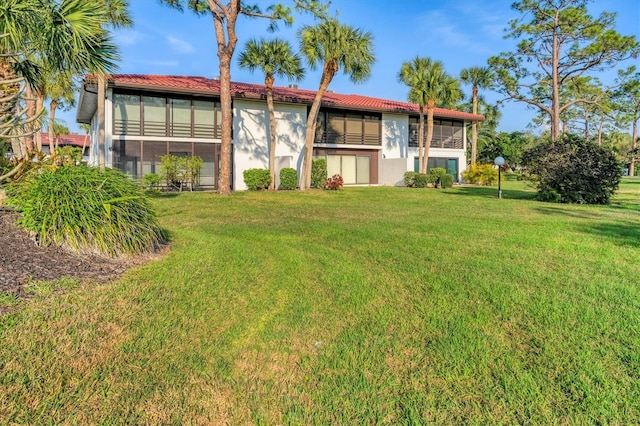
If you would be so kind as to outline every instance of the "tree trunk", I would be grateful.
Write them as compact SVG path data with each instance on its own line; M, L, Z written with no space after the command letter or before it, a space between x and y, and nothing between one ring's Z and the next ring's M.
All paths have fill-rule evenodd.
M598 129L598 145L601 146L602 146L602 135L603 131L604 119L601 119Z
M633 123L632 132L632 153L630 161L629 172L629 176L634 176L635 170L635 158L636 154L635 150L637 149L637 142L638 132L637 125L637 121L636 119Z
M105 116L106 76L100 75L98 78L97 110L98 124L98 164L101 171L104 171L106 166L105 139Z
M300 190L308 190L311 186L311 176L312 168L313 148L315 137L317 121L317 117L322 99L322 98L334 76L338 70L338 66L337 61L333 60L326 63L323 68L323 72L319 88L316 94L307 118L306 128L304 156L301 173L300 186Z
M472 121L471 127L472 133L472 139L471 160L472 165L476 163L477 155L477 121ZM478 102L478 86L475 84L472 88L472 112L475 116L477 114Z
M552 48L552 62L551 66L552 76L552 83L551 128L551 137L552 141L556 141L559 139L560 123L560 105L559 82L559 61L560 49L558 37L559 26L558 21L558 16L556 13L556 26L553 31Z
M277 133L275 115L275 109L273 99L273 91L274 77L268 74L265 78L265 82L267 101L268 111L269 115L270 135L269 158L269 166L271 181L269 188L271 190L277 189L276 184L276 170L275 163L277 140Z
M42 152L42 130L41 132L42 127L40 124L40 120L37 120L36 124L34 124L38 126L36 133L34 135L34 142L38 153ZM38 95L36 102L36 114L42 114L44 107L44 96Z
M421 173L427 173L427 168L429 155L429 151L433 134L433 120L435 104L435 99L429 99L427 103L427 137L425 142L425 146L423 166Z
M424 107L421 105L419 105L419 117L418 140L418 154L419 164L418 171L421 172L423 167L424 157L423 158L424 148Z
M48 131L49 137L49 146L50 156L54 156L56 151L58 147L58 143L55 131L55 117L57 106L57 101L51 100L50 104L49 123L49 127Z
M584 128L584 139L587 140L589 139L589 128L588 111L586 105L584 108L584 121L585 119Z
M233 120L232 111L232 103L230 89L230 58L226 58L220 57L220 74L222 122L221 153L221 158L220 175L218 181L218 193L222 195L227 195L231 193L231 165L232 133Z
M36 114L36 99L30 84L26 83L26 103L27 113L26 115L28 119L34 118ZM31 133L36 130L37 130L35 124L31 123L28 127L27 132L29 133L25 140L27 152L32 153L34 152L34 134Z
M231 194L231 163L233 118L232 109L230 64L238 40L235 31L236 22L240 8L240 0L232 0L226 8L219 7L212 1L208 1L213 20L216 36L220 75L220 90L222 123L220 173L218 180L218 194L223 195ZM224 23L226 19L226 34Z

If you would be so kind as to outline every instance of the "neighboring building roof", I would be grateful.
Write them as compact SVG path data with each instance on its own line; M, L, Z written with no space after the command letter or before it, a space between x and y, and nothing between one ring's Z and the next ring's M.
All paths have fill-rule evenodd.
M68 145L80 147L89 146L89 141L85 135L77 134L68 134L64 135L58 135L57 138L59 139L58 144L60 146ZM42 146L49 146L49 134L44 132L41 134L42 138Z
M137 89L164 92L209 95L220 95L220 80L201 77L189 76L145 75L127 74L107 75L107 83L109 87ZM323 95L322 106L325 107L377 112L418 114L419 107L415 104L352 94L345 95L329 91ZM276 87L274 89L274 99L279 102L312 104L316 91L287 87ZM231 89L232 97L236 99L266 99L265 86L256 84L231 82ZM472 121L484 121L484 116L441 108L434 108L434 116L440 118L448 118ZM82 104L82 96L78 112L78 121L85 122L89 111ZM96 81L94 77L88 76L84 83ZM85 87L84 91L88 93L94 93Z

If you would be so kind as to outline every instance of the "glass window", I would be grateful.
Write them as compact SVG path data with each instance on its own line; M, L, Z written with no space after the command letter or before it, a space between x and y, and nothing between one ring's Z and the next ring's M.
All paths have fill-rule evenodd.
M327 176L330 177L336 174L341 174L341 157L338 155L327 155Z
M143 96L143 131L144 135L166 136L166 98Z
M194 156L199 156L203 161L201 170L200 181L201 186L211 187L215 186L215 178L214 155L214 150L216 146L212 144L196 143L194 147Z
M120 141L119 146L119 155L117 167L124 172L134 178L140 177L140 172L141 142L137 141Z
M357 182L356 177L356 155L341 155L342 161L342 172L341 174L343 178L345 184L354 184Z
M323 141L325 130L326 120L326 116L324 112L319 112L317 117L316 124L316 133L315 138L316 142L321 143L325 143L324 139Z
M194 117L194 137L211 138L216 137L216 111L214 102L195 100L193 101ZM220 118L219 116L220 122L221 125L221 115Z
M136 95L120 94L114 94L113 102L114 106L114 134L118 135L123 134L136 135L140 135L140 97Z
M333 114L329 113L326 132L327 132L327 143L344 143L344 117L340 114Z
M167 154L167 142L143 142L143 169L142 171L143 175L150 173L161 173L161 161L160 157Z
M380 120L365 117L364 128L364 144L370 144L374 145L380 143Z
M358 156L356 165L357 169L356 183L361 184L370 184L370 156Z
M353 144L361 144L362 142L363 127L362 122L362 116L358 115L346 115L346 143Z
M191 103L189 100L177 99L170 99L171 106L170 113L170 135L180 137L191 137Z

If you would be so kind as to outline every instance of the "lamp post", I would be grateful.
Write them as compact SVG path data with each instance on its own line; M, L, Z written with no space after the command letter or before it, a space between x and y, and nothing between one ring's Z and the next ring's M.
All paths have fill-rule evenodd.
M504 158L500 156L499 156L495 158L494 163L494 164L498 166L498 198L500 199L502 198L501 181L501 169L505 162Z

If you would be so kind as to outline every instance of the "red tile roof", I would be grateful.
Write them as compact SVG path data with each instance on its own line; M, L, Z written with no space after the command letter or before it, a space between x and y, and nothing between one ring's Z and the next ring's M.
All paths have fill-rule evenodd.
M76 134L67 134L65 135L58 135L59 140L57 145L61 146L68 145L80 147L85 146L89 146L89 139L86 139L86 135ZM42 146L49 146L49 134L42 132Z
M137 88L141 89L218 95L220 91L220 80L202 77L192 76L117 74L108 76L108 82L110 86L124 88ZM383 99L353 94L346 95L330 92L325 92L322 102L323 107L329 107L393 113L408 113L417 114L419 110L416 104ZM282 102L302 103L311 104L316 92L309 90L285 87L274 87L274 98ZM231 82L231 89L233 98L266 99L265 89L263 85L245 83ZM453 118L467 120L484 120L484 116L441 108L435 108L433 116L441 118Z

